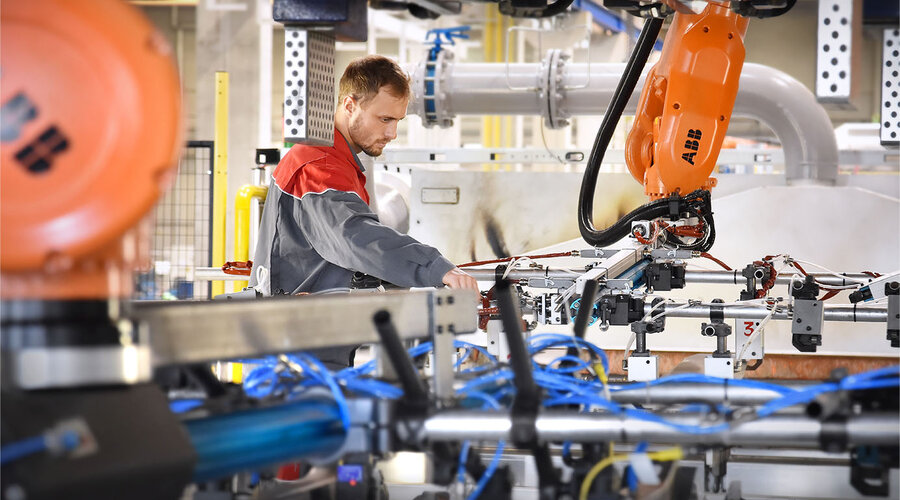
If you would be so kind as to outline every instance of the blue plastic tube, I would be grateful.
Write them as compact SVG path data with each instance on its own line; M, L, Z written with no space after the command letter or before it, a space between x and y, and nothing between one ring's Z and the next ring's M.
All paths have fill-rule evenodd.
M199 482L227 476L242 471L279 464L296 459L327 456L337 451L344 441L345 433L338 405L332 400L317 398L297 401L273 407L242 411L205 418L183 421L197 455L197 465L194 472L194 480Z

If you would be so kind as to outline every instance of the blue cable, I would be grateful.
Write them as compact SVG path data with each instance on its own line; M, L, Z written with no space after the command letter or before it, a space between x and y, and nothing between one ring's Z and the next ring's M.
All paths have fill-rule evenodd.
M498 359L493 355L488 352L484 347L480 346L464 341L454 340L454 348L459 348L474 349L478 351L490 360L493 365L499 364Z
M865 390L882 388L895 386L900 385L900 381L896 380L877 380L875 381L870 381L858 383L850 385L842 386L841 388L845 390Z
M297 381L288 370L283 373L275 372L280 361L271 357L252 362L262 365L245 378L245 388L249 394L259 397L275 394L292 395L312 385L326 385L335 394L345 426L350 424L345 399L337 383L343 384L348 390L376 397L395 398L402 396L402 389L378 380L358 378L374 369L374 361L355 368L348 368L332 374L316 360L307 354L289 356L303 368L306 380ZM587 367L587 363L573 356L565 355L555 359L546 368L535 364L534 374L535 382L547 392L544 406L579 405L586 408L597 407L613 414L623 414L630 417L660 424L690 434L708 434L728 430L731 424L727 423L705 426L675 423L653 413L638 409L628 409L600 396L603 386L599 382L579 380L570 376L569 372ZM781 395L756 409L757 418L765 418L786 407L808 403L823 393L843 390L850 391L900 386L900 366L892 366L846 377L838 382L827 382L799 389L795 389L753 380L725 379L696 374L675 375L644 383L609 388L613 391L625 391L672 383L700 383L754 388L773 391ZM471 380L456 392L460 395L480 400L486 405L500 410L499 400L516 391L511 382L515 374L508 368L493 369L500 363L482 347L455 340L454 347L482 352L493 364L466 369L462 373L475 373L486 370L494 370ZM588 342L561 334L538 334L529 339L529 352L533 354L553 346L567 346L592 349L608 367L608 361L602 349ZM409 349L410 357L417 357L429 352L433 347L430 341ZM578 363L573 370L557 367L564 361ZM488 471L493 472L500 457L496 457ZM481 490L491 476L486 472ZM460 467L464 467L465 455L461 454ZM720 407L719 412L728 413L728 408ZM502 443L498 448L498 454L502 449Z
M629 465L626 469L626 476L628 484L629 490L632 492L636 492L638 487L638 479L631 466ZM640 441L636 446L633 453L642 453L646 451L648 444L646 441Z
M869 380L882 377L883 376L900 376L900 365L891 366L882 368L859 374L846 376L842 381L851 384L858 381Z
M39 453L47 450L46 436L40 435L4 445L0 449L0 464L5 465L9 463L33 454Z
M334 396L339 409L342 422L345 430L349 430L350 422L349 410L345 396L330 371L316 358L306 353L299 353L294 355L288 355L289 359L298 363L303 369L305 374L307 373L318 381L330 388Z
M201 399L182 399L180 400L175 400L170 402L170 408L172 412L178 414L187 412L200 406L205 402Z
M59 439L59 443L63 451L70 451L75 449L80 445L81 441L80 434L73 430L67 430L60 433L54 430L42 434L4 445L0 449L0 465L4 465L32 455L50 450L56 439Z
M497 468L505 446L505 441L498 441L496 452L491 461L482 475L479 479L474 490L467 498L467 500L474 500L478 499ZM503 409L498 401L488 394L478 391L470 391L467 396L483 400L486 407L490 407L497 410Z
M532 336L529 340L529 354L533 355L541 351L550 347L559 346L581 348L587 348L594 352L600 359L606 372L609 373L609 363L608 358L604 350L593 344L585 340L561 334L544 333Z
M470 349L466 349L464 353L453 365L454 369L458 368L470 357L472 350Z
M470 448L470 441L466 440L463 443L461 448L458 469L458 481L464 484L466 479L465 480L466 471L465 466Z
M467 500L474 500L478 499L492 476L498 467L500 459L504 450L505 445L505 441L498 441L496 452L481 478L479 480L474 491L467 497Z

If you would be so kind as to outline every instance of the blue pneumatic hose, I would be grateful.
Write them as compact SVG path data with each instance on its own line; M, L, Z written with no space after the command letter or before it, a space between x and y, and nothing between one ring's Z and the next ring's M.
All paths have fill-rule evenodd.
M276 406L236 412L204 418L183 421L197 455L197 463L194 473L194 480L200 482L227 476L246 470L257 470L262 467L286 462L294 459L327 456L341 447L346 436L340 409L335 401L324 398L310 398Z
M42 435L3 445L0 451L0 464L4 465L30 455L44 451L47 447L46 442L46 438Z

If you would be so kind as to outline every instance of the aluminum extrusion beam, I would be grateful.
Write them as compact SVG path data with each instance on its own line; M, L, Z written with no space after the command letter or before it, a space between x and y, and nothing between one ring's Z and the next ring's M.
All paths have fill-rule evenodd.
M568 270L562 269L533 269L513 270L508 273L507 278L514 281L518 281L534 279L550 279L575 281L576 278L585 273L585 268ZM496 272L494 269L472 268L463 268L464 271L472 276L478 281L494 281L496 277Z
M660 423L614 415L543 412L537 418L535 424L538 441L544 442L562 441L636 443L641 442L704 445L751 446L816 449L821 447L822 424L817 420L802 415L778 415L734 425L727 431L704 434L685 433ZM423 429L424 437L433 441L496 440L510 440L512 425L510 415L506 413L479 411L452 410L439 413L425 420ZM900 442L900 414L878 413L848 418L845 426L847 443L851 445L874 445ZM695 426L703 417L698 414L666 415L669 421Z
M690 283L733 284L740 285L744 285L747 281L741 274L741 270L725 271L693 271L689 270L685 272L685 282ZM870 276L859 273L847 273L846 275L850 280L842 279L831 274L826 274L812 273L811 275L820 283L829 286L843 286L855 284L859 282L858 280L875 280ZM781 274L776 279L776 284L789 285L793 275L787 274Z
M887 322L887 309L874 307L840 306L825 306L824 307L824 321L860 322ZM767 316L769 312L763 305L748 305L737 303L727 303L715 306L722 308L725 318L734 319L747 319L760 320ZM669 303L655 312L663 310L668 318L700 318L705 319L710 318L711 304L693 304L683 308L677 309L682 303ZM784 307L773 315L772 320L787 320L792 318L792 314L788 312ZM645 313L651 313L651 304L645 304Z
M194 280L217 281L247 281L249 276L243 275L239 275L227 274L219 267L198 267L194 269Z
M274 297L262 299L198 302L132 303L134 317L150 342L154 366L206 362L341 345L350 345L379 342L372 320L375 312L383 309L390 312L400 336L405 339L430 337L436 329L458 333L474 332L477 328L476 296L473 291L442 289L426 291L343 294L339 295Z
M442 82L440 95L435 96L435 104L443 116L474 115L543 115L553 108L559 116L546 118L551 122L578 115L603 115L624 70L624 63L564 63L557 71L561 79L554 93L541 89L542 76L548 72L548 63L453 63L434 76ZM732 115L754 118L769 126L782 144L787 181L811 180L833 185L837 178L839 156L836 139L828 115L812 93L801 83L784 72L760 64L744 63ZM408 111L426 119L422 92L415 92ZM644 81L642 75L624 112L634 114ZM414 89L424 88L424 62L412 69Z
M614 279L620 276L625 272L644 258L644 246L636 246L638 247L618 250L612 255L605 258L592 268L576 278L576 293L581 294L587 281L592 280Z

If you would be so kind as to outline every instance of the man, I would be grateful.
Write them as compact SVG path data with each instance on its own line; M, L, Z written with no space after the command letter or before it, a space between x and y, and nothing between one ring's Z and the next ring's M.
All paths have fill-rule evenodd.
M365 172L356 155L361 152L377 157L389 142L396 138L398 122L405 117L410 92L408 77L396 63L382 56L370 55L350 62L341 79L335 120L334 147L295 145L276 167L268 194L260 225L251 284L268 294L314 292L348 288L355 270L400 286L442 286L478 290L476 281L446 259L435 249L381 224L368 205L370 195L365 188ZM319 352L326 364L346 366L352 359L352 349L333 350L335 355Z

